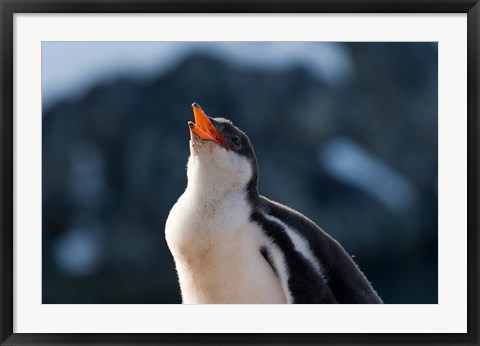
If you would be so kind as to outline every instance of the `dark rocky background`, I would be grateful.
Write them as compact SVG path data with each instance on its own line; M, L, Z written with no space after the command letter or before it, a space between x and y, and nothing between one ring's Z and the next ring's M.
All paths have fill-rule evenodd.
M335 87L319 79L306 66L298 65L280 71L241 66L206 54L192 54L182 59L168 71L144 78L119 77L101 81L81 97L64 99L44 109L43 130L43 303L180 303L180 295L173 262L164 238L164 224L169 211L186 186L185 166L189 154L187 121L192 119L191 102L197 101L210 116L226 116L246 132L254 145L259 160L261 193L296 209L307 215L344 245L360 266L386 303L437 303L437 45L428 43L352 43L343 45L353 64L354 73L348 83Z

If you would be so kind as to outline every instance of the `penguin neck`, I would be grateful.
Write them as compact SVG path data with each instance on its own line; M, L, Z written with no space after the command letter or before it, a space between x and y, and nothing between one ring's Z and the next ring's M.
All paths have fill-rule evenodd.
M257 185L257 180L252 177L246 186L238 186L227 184L212 177L204 176L201 172L197 172L190 177L189 176L186 192L198 202L212 204L219 203L227 197L232 195L236 195L240 194L245 196L250 201L255 202L259 199L259 195Z
M190 157L187 168L187 174L188 180L186 192L194 200L199 203L206 204L214 204L220 202L228 196L242 194L250 201L258 200L258 190L257 186L258 176L258 170L256 164L252 166L251 175L248 181L245 182L244 178L240 178L216 168L203 161Z
M254 206L258 204L260 199L259 197L258 186L258 168L255 167L252 177L247 185L246 190L246 194L247 198L252 206Z
M186 191L191 197L195 201L204 205L207 204L215 204L221 201L227 196L240 190L229 182L218 178L207 171L199 169L196 169L192 172L189 171L188 182Z

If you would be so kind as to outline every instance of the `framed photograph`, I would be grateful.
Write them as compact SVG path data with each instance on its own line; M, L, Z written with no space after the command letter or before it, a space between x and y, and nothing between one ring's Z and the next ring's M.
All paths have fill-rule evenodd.
M478 345L478 215L479 1L313 1L309 2L95 1L72 2L61 0L27 2L0 0L1 22L1 255L0 345L75 344L165 345L169 344Z

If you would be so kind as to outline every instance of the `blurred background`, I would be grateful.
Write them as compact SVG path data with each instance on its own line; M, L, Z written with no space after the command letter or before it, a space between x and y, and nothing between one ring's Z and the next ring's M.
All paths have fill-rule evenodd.
M43 303L181 303L180 294L172 257L165 243L164 226L169 210L185 189L189 133L187 121L194 119L190 104L196 100L210 116L226 116L248 134L255 148L259 163L261 194L294 208L308 216L341 243L354 258L386 303L437 303L437 43L425 43L189 42L43 42L42 47L43 160Z

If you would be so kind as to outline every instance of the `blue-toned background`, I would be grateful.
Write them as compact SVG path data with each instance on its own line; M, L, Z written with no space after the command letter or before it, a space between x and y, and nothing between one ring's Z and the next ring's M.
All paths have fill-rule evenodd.
M164 225L168 212L186 186L185 166L189 154L187 121L193 119L190 103L197 101L209 115L227 117L248 134L255 148L260 168L260 192L307 215L339 241L355 259L386 303L437 303L437 43L265 43L100 42L43 42L42 50L43 154L43 303L180 303L180 295L173 262L164 239Z

